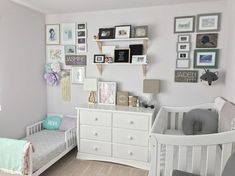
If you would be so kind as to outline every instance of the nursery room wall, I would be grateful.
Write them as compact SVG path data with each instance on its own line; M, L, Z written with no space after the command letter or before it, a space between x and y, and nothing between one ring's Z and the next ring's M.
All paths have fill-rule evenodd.
M158 95L158 101L159 105L188 105L213 101L216 96L221 96L224 80L223 71L224 73L227 54L227 34L228 30L227 11L227 1L202 2L196 3L191 3L151 7L132 9L114 10L78 13L62 14L47 15L46 20L46 24L54 24L70 22L86 22L88 31L88 47L86 73L86 77L97 77L103 81L116 81L118 84L118 90L127 91L133 95L139 96L143 96L142 90L143 78L141 67L117 66L104 67L102 77L98 72L95 65L92 64L94 55L99 53L98 47L93 40L93 35L98 35L98 29L104 27L112 27L116 25L128 24L135 25L149 25L149 43L148 56L150 60L150 64L146 78L151 79L161 79L161 91ZM219 64L220 79L211 87L205 85L200 82L196 83L174 83L174 72L176 68L176 59L177 55L176 51L177 39L178 35L173 33L174 25L174 17L181 16L187 16L208 13L217 13L222 12L222 20L221 29L219 33L219 37L218 48L220 49ZM87 92L84 91L82 85L72 85L72 98L71 102L64 102L61 97L61 87L47 87L47 103L49 112L57 112L75 114L75 107L87 102ZM193 61L193 51L195 48L195 43L196 33L191 33L191 40L192 47L190 60ZM123 43L116 43L121 47L126 45ZM204 72L201 68L199 76Z
M43 78L43 66L45 62L45 35L44 31L45 23L45 16L42 14L16 4L8 0L0 0L0 49L1 47L0 56L0 102L2 109L0 112L0 137L19 138L25 136L25 127L42 119L46 113L46 87Z

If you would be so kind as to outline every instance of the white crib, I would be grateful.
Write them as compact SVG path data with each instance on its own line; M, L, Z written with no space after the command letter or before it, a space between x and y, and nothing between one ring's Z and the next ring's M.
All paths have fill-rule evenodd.
M182 122L184 113L196 108L202 108L206 109L211 108L215 109L219 112L222 108L225 102L222 98L216 98L215 102L211 103L188 107L162 107L159 112L153 125L150 137L151 149L151 164L149 174L149 176L171 176L173 169L176 169L189 172L203 176L220 176L229 157L231 155L233 143L235 140L235 131L231 131L222 133L211 134L205 135L177 135L173 134L174 130L176 134L180 134L182 130ZM171 133L165 134L167 130L173 132Z

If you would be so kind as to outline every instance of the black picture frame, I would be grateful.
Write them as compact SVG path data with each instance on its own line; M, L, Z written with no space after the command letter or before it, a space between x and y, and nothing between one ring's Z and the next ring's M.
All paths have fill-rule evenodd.
M94 57L94 63L104 63L105 61L105 55L101 54L95 54Z
M115 35L115 28L100 28L99 31L99 35L98 33L99 39L114 39Z
M131 44L133 45L129 45L130 51L130 63L132 63L132 56L135 55L143 55L144 54L143 51L144 53L144 48L143 44Z
M129 63L130 61L130 50L129 48L125 48L123 49L115 49L114 52L114 62L117 63Z

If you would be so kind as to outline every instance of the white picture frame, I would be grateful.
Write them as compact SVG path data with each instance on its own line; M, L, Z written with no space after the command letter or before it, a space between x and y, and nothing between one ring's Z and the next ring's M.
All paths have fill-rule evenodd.
M86 53L87 51L87 44L80 44L76 46L77 48L77 53Z
M118 39L123 39L130 38L131 36L131 25L124 25L120 26L115 26L115 38Z
M189 52L178 52L178 57L176 58L181 59L189 59Z
M85 73L85 67L72 67L72 71L70 72L72 72L71 76L71 80L72 84L82 84L84 83Z
M60 34L61 42L62 45L75 45L76 43L76 24L74 23L63 23L59 26L61 26Z
M185 69L190 68L190 60L188 59L177 59L176 62L176 68L179 69Z
M65 57L65 51L64 46L58 45L49 45L45 48L47 48L46 50L47 62L50 63L59 62L64 63Z
M147 64L147 56L145 55L133 55L132 58L132 64Z
M116 101L117 83L115 82L98 82L98 104L105 105L116 105Z
M102 46L102 54L106 55L105 56L114 58L114 51L116 48L116 46Z
M219 13L211 13L209 14L201 14L197 15L197 32L212 32L219 31L220 29L221 14Z
M59 45L60 43L60 25L58 24L47 24L46 27L46 44L49 45Z
M195 31L195 16L182 16L180 17L175 17L174 22L174 33L191 33Z
M189 52L190 50L190 43L178 43L177 46L177 51L180 52Z
M181 43L190 42L190 35L179 35L178 38L178 42Z
M74 45L66 45L65 48L65 55L75 55L76 53L76 46Z

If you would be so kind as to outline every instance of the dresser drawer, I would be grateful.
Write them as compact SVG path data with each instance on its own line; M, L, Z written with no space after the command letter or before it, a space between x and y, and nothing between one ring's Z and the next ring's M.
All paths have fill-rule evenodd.
M85 153L93 154L96 155L111 156L111 143L100 142L88 140L80 140L80 152Z
M114 113L113 116L113 126L119 128L134 129L139 130L143 130L148 131L149 127L149 120L148 116L144 115L129 114L121 113Z
M148 161L148 149L144 147L131 146L127 145L115 144L113 146L113 156L117 158L121 158L125 159L141 161L146 162Z
M116 143L127 144L143 146L148 146L148 132L142 131L130 130L114 128L113 131L113 142Z
M112 113L107 112L93 111L84 110L80 110L80 124L85 125L90 125L107 126L111 126L111 121Z
M111 142L111 127L101 127L93 126L81 125L80 130L80 134L81 138L86 139L98 140L103 141Z

